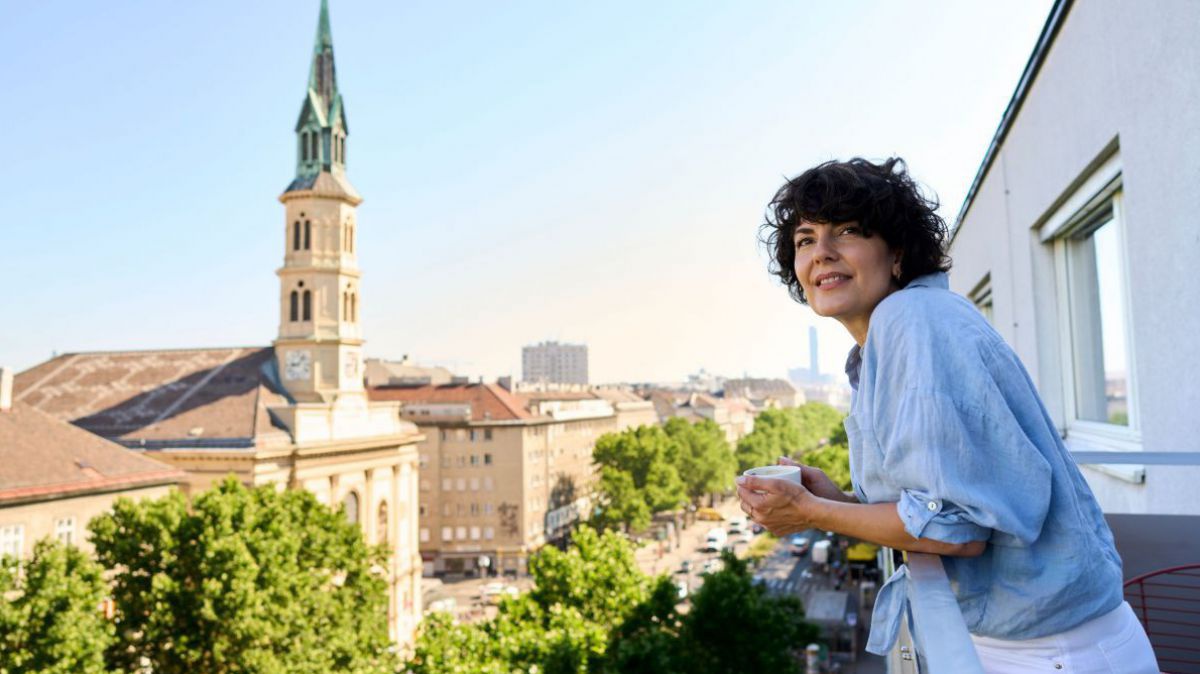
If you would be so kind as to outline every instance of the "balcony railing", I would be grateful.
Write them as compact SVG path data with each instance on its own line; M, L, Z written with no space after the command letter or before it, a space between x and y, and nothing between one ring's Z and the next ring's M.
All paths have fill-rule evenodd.
M887 658L888 674L982 674L983 670L939 556L906 552L908 613L901 623L897 641ZM1125 596L1146 629L1164 672L1200 673L1200 567L1200 563L1153 572L1134 578L1125 584ZM1078 464L1114 464L1200 466L1200 452L1132 452L1080 451L1071 453ZM885 548L880 551L879 566L886 579L896 571L895 551Z

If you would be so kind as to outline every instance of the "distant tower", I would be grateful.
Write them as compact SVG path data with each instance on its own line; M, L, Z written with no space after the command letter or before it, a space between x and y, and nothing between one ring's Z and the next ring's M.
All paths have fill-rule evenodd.
M284 265L276 271L280 279L280 326L274 349L283 384L295 400L303 402L330 402L343 395L363 396L359 285L360 275L356 255L356 207L362 200L345 176L347 125L343 101L337 86L327 0L322 0L307 88L295 131L297 138L296 175L279 199L285 206Z
M815 326L810 326L809 330L810 352L810 367L812 378L815 382L820 379L818 337Z

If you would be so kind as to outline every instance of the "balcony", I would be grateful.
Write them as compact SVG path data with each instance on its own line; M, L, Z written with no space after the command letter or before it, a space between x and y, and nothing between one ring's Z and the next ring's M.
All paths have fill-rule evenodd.
M1200 516L1127 516L1106 514L1128 571L1130 558L1140 556L1133 567L1150 563L1146 557L1162 562L1162 555L1137 549L1144 547L1146 528L1142 522L1120 526L1120 517L1153 518L1173 529L1167 533L1177 541L1171 554L1194 557L1189 562L1143 572L1125 581L1125 600L1131 605L1148 634L1164 674L1200 674L1200 542L1195 534ZM907 552L907 596L909 603L908 621L901 620L896 644L886 658L888 674L982 674L983 670L939 556ZM1200 468L1200 452L1074 452L1073 456L1079 464L1134 465L1164 465ZM882 549L878 564L886 579L898 569L895 550Z

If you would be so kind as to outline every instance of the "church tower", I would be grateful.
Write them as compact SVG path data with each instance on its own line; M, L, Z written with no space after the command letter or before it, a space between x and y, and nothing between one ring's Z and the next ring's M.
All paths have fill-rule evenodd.
M295 129L297 140L296 176L278 199L285 205L284 265L276 271L280 279L280 324L274 352L283 385L297 402L330 403L349 398L365 399L362 377L359 280L361 276L356 257L356 207L362 200L346 177L347 122L342 97L338 91L327 0L322 0L306 93Z

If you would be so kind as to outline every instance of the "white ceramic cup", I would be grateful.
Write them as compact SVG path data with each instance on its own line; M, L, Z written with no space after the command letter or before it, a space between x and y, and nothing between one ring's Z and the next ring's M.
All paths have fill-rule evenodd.
M787 480L802 486L802 472L799 466L779 465L768 465L748 469L743 474L746 476L769 479L780 479Z

